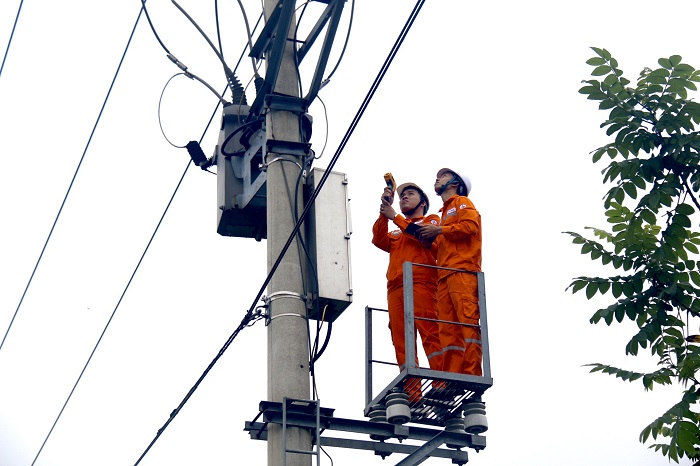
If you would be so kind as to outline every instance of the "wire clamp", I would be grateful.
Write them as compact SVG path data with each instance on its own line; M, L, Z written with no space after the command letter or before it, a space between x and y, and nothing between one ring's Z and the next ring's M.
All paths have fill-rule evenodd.
M278 299L296 299L301 300L304 304L305 308L309 305L306 297L300 293L289 291L278 291L262 298L268 310L267 314L265 315L266 321L266 327L273 320L279 317L284 317L288 316L297 317L307 320L307 316L303 314L293 313L282 313L272 316L269 310L272 302Z
M273 301L279 299L287 298L298 299L302 301L306 304L306 297L300 293L289 291L279 291L268 295L270 296L262 297L267 307Z
M292 158L283 155L279 155L270 161L265 163L259 164L259 169L263 171L267 171L268 167L272 164L276 162L289 162L295 164L300 170L304 170L303 169L300 163L296 160Z

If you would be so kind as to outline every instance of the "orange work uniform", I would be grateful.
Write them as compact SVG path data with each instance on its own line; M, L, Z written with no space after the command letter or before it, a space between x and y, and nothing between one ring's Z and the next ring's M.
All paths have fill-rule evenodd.
M400 229L388 232L388 219L381 214L373 226L372 244L390 254L389 265L387 271L389 326L397 360L401 371L406 365L405 345L403 270L404 262L435 265L435 259L432 253L413 236L402 232L411 222L418 226L424 223L439 224L439 216L432 214L426 217L407 219L401 215L395 215L394 222ZM421 267L413 267L414 287L414 317L437 319L436 303L437 297L437 272L435 268ZM416 319L414 327L420 334L423 346L431 369L442 370L442 349L438 335L439 332L437 322ZM412 400L420 395L409 387L406 387ZM412 344L416 345L415 332Z
M482 376L482 357L481 334L478 327L480 316L478 301L477 277L473 274L438 269L437 309L440 320L463 323L471 326L462 326L440 323L440 339L444 351L443 370L453 372ZM469 197L454 195L444 202L441 212L442 216L442 234L437 237L433 245L438 266L477 272L481 270L482 249L481 218Z

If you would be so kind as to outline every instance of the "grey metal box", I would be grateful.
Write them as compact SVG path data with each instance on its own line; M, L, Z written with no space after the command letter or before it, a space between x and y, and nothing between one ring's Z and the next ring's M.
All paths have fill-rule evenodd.
M352 295L350 251L351 223L347 178L346 174L331 171L321 189L310 210L306 225L306 230L310 253L318 282L319 305L318 311L314 310L310 316L311 318L332 322L352 303ZM306 198L308 200L327 170L315 168L310 171L307 181ZM312 280L314 271L310 271Z

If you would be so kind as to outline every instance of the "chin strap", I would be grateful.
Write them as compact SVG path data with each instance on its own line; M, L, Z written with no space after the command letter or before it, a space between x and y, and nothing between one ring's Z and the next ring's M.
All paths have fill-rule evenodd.
M449 185L455 182L460 183L459 178L458 178L453 174L451 179L447 182L441 186L437 192L437 195L441 195L446 189ZM459 192L459 187L458 190Z
M420 202L418 205L409 211L405 212L401 212L405 215L404 216L408 218L408 217L413 215L421 205Z
M425 204L423 206L423 214L424 216L427 212L426 211L426 207L427 203L425 198L421 196L421 199L418 205L409 211L404 213L405 212L402 212L406 217L411 216L416 212L419 207L421 207L421 204Z

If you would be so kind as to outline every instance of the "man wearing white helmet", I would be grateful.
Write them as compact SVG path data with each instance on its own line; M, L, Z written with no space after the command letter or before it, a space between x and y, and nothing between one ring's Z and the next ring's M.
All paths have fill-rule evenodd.
M438 171L434 187L436 192L443 200L441 225L422 225L417 236L423 241L433 241L438 266L476 272L481 271L481 217L468 196L472 189L471 182L468 178L449 168L444 168ZM439 269L438 274L438 316L441 321L459 322L469 326L461 326L440 323L440 338L444 353L442 370L482 376L481 360L482 352L479 319L478 292L476 275Z
M435 265L435 260L429 248L422 244L409 232L424 224L439 224L439 218L436 214L426 215L430 204L426 195L415 183L404 183L397 188L402 215L396 213L392 206L394 193L387 187L382 194L379 218L374 222L372 244L390 254L387 275L389 326L398 364L402 371L405 367L406 362L405 347L403 268L405 262ZM437 320L436 302L437 276L436 268L420 267L413 267L414 287L414 316ZM442 349L438 335L439 331L437 323L433 321L415 320L415 328L420 334L423 345L431 370L442 370ZM419 381L412 381L403 386L411 402L418 402L422 398ZM398 229L388 232L388 220L392 220ZM416 347L415 333L412 344Z

